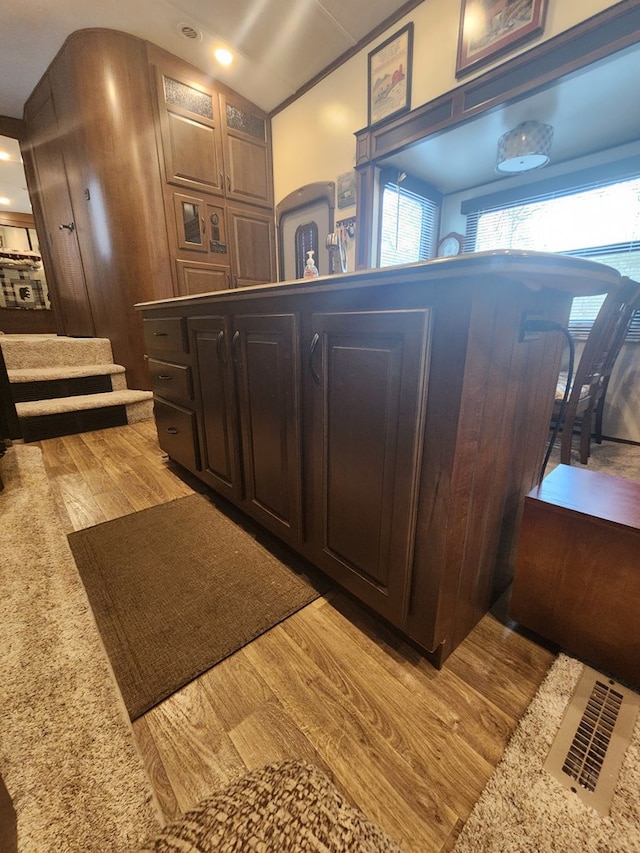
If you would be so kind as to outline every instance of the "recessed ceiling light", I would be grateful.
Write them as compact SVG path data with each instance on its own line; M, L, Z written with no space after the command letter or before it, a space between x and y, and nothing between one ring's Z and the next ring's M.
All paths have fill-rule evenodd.
M219 48L214 51L214 55L217 61L222 65L226 66L230 65L233 60L233 55L228 49L224 48Z

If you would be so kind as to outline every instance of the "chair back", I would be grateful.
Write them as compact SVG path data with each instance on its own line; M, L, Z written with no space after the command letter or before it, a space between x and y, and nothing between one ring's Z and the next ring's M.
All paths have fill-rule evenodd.
M640 284L624 276L619 287L608 293L592 326L579 361L571 388L562 425L561 462L570 465L572 436L576 418L582 418L581 445L581 461L586 464L589 453L592 415L606 391L607 385L636 309L640 307Z

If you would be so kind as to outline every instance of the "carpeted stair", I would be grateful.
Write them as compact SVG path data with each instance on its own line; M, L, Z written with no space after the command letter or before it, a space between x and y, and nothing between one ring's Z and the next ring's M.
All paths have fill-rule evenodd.
M127 424L153 417L152 391L128 390L124 367L114 364L110 340L103 338L78 338L50 335L20 335L0 334L0 343L22 436L26 442Z

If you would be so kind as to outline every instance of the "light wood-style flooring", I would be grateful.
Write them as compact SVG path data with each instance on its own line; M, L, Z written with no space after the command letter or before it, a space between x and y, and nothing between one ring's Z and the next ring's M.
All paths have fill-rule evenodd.
M484 618L439 671L346 596L336 591L314 602L209 671L136 721L132 727L166 818L174 817L251 769L287 758L303 758L324 769L347 798L386 830L409 853L451 850L460 830L500 758L510 736L554 659L553 653L512 628L503 601ZM42 441L43 459L66 533L193 493L193 488L173 471L157 444L154 422L144 423Z

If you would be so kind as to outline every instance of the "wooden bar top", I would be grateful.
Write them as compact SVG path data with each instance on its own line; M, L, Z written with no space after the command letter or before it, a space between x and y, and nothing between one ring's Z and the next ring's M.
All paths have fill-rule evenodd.
M134 308L141 310L168 305L197 305L203 302L224 302L230 299L245 299L257 296L281 296L289 293L304 294L321 293L365 287L401 286L414 283L454 286L456 282L467 283L475 279L485 288L491 286L492 282L513 281L533 291L548 290L562 291L573 296L582 296L602 294L619 287L621 278L619 272L608 266L586 259L552 253L508 250L497 250L460 255L452 258L437 258L410 264L364 270L315 278L271 283L191 295L137 304Z
M636 529L640 529L640 482L582 468L560 464L545 478L540 486L533 489L526 497L585 515L605 520Z

